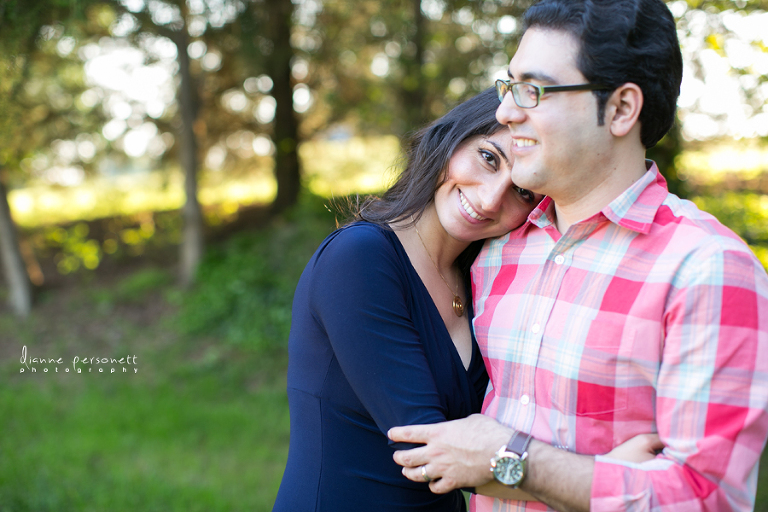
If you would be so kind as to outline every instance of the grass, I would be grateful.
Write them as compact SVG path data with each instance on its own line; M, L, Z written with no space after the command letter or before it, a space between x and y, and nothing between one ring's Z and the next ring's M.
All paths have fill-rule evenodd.
M0 453L0 511L202 511L271 510L287 456L289 421L285 391L286 345L293 289L303 266L320 241L334 227L334 218L317 198L307 198L300 207L261 231L241 234L211 249L201 270L199 286L187 294L175 289L170 270L151 266L114 278L99 279L43 297L31 318L23 323L6 314L0 315ZM137 365L80 365L83 373L66 372L75 357L121 357L136 355ZM63 364L32 364L38 371L21 373L21 347L26 345L29 357L63 358Z
M172 268L151 264L119 274L78 273L79 284L45 292L29 320L20 322L7 313L0 314L0 476L0 512L38 511L271 511L287 455L289 435L287 399L285 393L286 346L293 290L306 261L324 236L334 227L334 219L320 198L305 195L300 206L258 231L243 232L210 248L200 272L198 286L186 293L174 287ZM722 202L703 196L697 200L716 209L720 217L751 228L746 234L757 249L767 250L762 199L749 197L744 202L727 195ZM80 365L84 373L65 372L74 357L123 357L135 354L137 373L121 372L122 365ZM63 364L37 364L37 373L20 373L21 346L27 345L29 357L62 357ZM763 457L756 510L768 511L768 457Z
M282 390L274 388L236 394L213 388L214 379L198 379L189 374L181 383L154 385L138 382L135 376L76 376L93 380L75 393L68 384L50 385L43 392L34 385L22 385L4 389L0 396L3 417L11 419L4 426L0 449L7 454L0 463L3 484L0 488L0 509L9 510L61 511L68 510L269 510L280 478L288 438L286 405Z

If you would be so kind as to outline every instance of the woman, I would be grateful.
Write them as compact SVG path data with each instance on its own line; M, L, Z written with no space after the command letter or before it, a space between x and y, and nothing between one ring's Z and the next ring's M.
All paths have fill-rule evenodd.
M288 390L291 418L291 440L288 463L273 511L370 511L377 510L464 511L464 498L459 491L445 495L432 495L427 485L408 481L391 458L396 446L390 446L385 434L391 426L446 421L478 412L488 379L470 328L472 314L467 285L468 269L480 245L471 243L503 234L520 225L541 198L511 184L510 135L494 118L498 100L494 90L490 89L460 105L412 138L406 166L395 185L381 197L362 204L353 223L333 233L323 242L307 266L296 289L289 346Z

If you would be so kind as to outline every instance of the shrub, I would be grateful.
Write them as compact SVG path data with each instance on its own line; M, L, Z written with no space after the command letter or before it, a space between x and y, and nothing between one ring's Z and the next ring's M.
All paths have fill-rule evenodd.
M182 295L179 321L181 330L187 334L212 335L227 343L259 350L286 347L290 325L292 298L298 280L307 262L321 241L334 227L334 217L327 206L328 200L308 195L301 198L300 203L287 213L272 220L267 227L258 231L241 233L219 246L210 248L199 269L194 289Z

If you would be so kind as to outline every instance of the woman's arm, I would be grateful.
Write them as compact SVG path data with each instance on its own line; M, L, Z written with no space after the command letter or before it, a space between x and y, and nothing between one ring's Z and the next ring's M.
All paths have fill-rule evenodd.
M318 254L309 285L309 302L312 313L329 338L334 356L351 388L383 433L396 425L444 422L446 415L418 333L414 326L407 303L411 286L405 275L403 263L387 236L374 226L364 225L345 228Z

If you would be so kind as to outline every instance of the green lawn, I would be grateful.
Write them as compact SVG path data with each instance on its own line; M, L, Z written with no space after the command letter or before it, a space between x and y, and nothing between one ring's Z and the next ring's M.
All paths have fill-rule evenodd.
M133 284L159 272L153 269L129 276L109 290L93 284L69 294L64 308L52 300L24 324L4 316L0 331L14 331L16 354L9 354L0 374L0 443L0 507L1 511L238 510L270 510L279 483L288 446L288 416L284 372L286 361L284 350L260 351L231 345L214 336L182 336L176 311L179 297L169 286L146 288L142 297ZM68 372L75 354L82 358L135 356L135 364L79 365L84 373ZM32 365L39 371L20 373L21 344L27 344L28 356L63 358L64 364ZM151 315L148 309L161 307L165 314L145 322ZM132 290L129 300L120 296L119 290ZM115 301L105 306L105 294Z
M285 386L286 348L293 290L304 265L323 237L334 228L334 218L317 199L309 199L304 206L259 231L242 234L209 249L196 289L185 294L174 287L170 269L148 267L123 275L81 279L80 285L51 291L41 297L32 316L23 323L6 314L0 316L0 470L0 511L110 511L271 510L287 456L289 423ZM82 365L83 373L66 372L75 357L119 357L136 356L136 365L107 364L102 374L96 365ZM21 349L27 345L27 357L63 358L63 364L36 364L37 372L21 372Z
M48 383L43 389L38 383L20 383L4 388L0 394L0 413L4 419L0 450L4 455L0 460L0 507L3 511L128 510L186 511L191 510L270 510L287 454L288 431L287 402L282 389L274 386L251 390L217 389L210 384L214 379L198 372L174 383L151 384L134 378L81 376L75 378L92 380L77 385Z
M243 233L210 248L195 290L183 293L174 287L171 268L148 265L119 275L82 274L78 285L49 290L41 297L31 318L24 322L0 313L0 511L205 511L271 511L287 454L289 422L285 389L286 345L293 289L303 266L322 238L333 228L334 218L318 198L305 198L300 207L261 230ZM63 372L75 357L122 357L135 354L138 373L122 373L118 364L116 373L87 372L80 374ZM38 373L20 373L21 346L27 345L28 357L62 357L64 364L37 365ZM768 470L760 475L757 510L768 510ZM763 241L759 230L749 233L758 242Z

